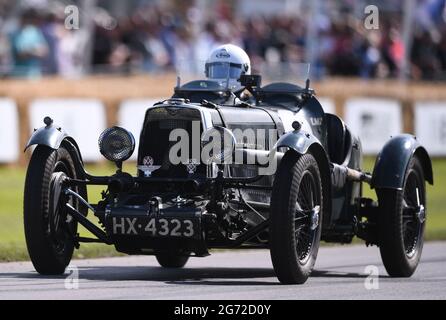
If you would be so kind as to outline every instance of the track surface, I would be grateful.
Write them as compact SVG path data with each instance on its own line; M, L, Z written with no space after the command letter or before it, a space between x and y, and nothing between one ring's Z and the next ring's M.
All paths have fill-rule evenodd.
M422 261L412 278L389 278L382 266L378 249L358 245L354 246L326 247L321 248L313 275L304 286L287 286L279 285L272 268L268 251L264 250L217 252L206 258L191 258L186 268L178 270L168 270L160 268L153 257L129 257L83 260L73 261L71 265L77 267L79 277L77 289L66 289L66 283L69 287L76 286L76 281L72 282L66 280L68 273L64 276L46 277L36 274L30 263L10 263L0 264L0 299L191 299L446 299L446 242L426 243L423 253ZM379 270L379 278L370 279L366 270L368 265L376 265ZM366 289L366 283L373 287L377 280L379 289Z

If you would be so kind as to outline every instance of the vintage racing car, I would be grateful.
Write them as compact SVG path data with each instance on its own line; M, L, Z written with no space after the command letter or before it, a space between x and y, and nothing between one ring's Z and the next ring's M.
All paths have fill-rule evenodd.
M356 235L368 244L379 246L384 266L391 277L410 277L420 261L426 217L426 182L433 183L432 165L428 154L413 135L405 134L392 137L383 147L377 158L372 174L363 172L361 142L338 116L324 112L308 82L302 86L287 82L273 82L263 86L259 75L241 74L239 81L247 98L243 99L225 84L207 79L176 84L174 96L147 108L140 136L136 176L122 171L122 163L134 153L135 139L131 133L120 127L109 128L99 137L99 147L103 156L117 165L116 173L111 176L93 176L85 170L80 149L74 139L48 117L44 119L45 126L35 131L26 147L35 146L27 173L24 200L24 222L27 247L35 269L42 274L62 274L70 262L74 249L84 242L98 242L114 246L120 253L141 255L155 255L161 266L171 268L183 267L190 257L206 257L212 248L269 248L276 276L284 284L304 283L312 271L321 241L349 244ZM87 201L87 186L103 185L102 200L94 204ZM370 184L377 194L377 202L362 196L362 183ZM79 235L77 229L79 223L94 235L88 238ZM100 224L92 223L87 217L90 210ZM218 67L233 67L220 63Z

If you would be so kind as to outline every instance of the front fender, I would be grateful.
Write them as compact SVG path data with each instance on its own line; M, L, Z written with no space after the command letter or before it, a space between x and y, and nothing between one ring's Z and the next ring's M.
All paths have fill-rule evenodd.
M74 165L76 166L76 170L79 177L85 178L86 173L83 167L83 161L79 147L76 141L70 136L62 129L51 124L50 124L35 131L29 140L24 150L25 151L30 147L36 145L43 145L55 150L59 149L62 146L70 153L74 161Z
M414 156L418 157L423 167L426 180L431 184L433 184L433 174L431 160L426 150L413 135L407 134L401 134L390 139L384 146L378 156L374 167L371 185L372 188L385 188L401 190L404 185L407 167L411 158Z
M81 165L83 164L81 153L78 145L76 141L70 136L61 128L50 124L35 131L29 140L24 150L25 151L30 147L34 145L43 145L55 150L59 149L61 145L64 145L68 151L72 154L73 158L78 160Z
M40 128L33 133L25 148L25 151L30 147L34 145L44 145L56 150L59 148L62 142L65 138L69 137L63 129L58 128L53 125L51 125Z
M315 158L318 164L321 175L322 183L324 209L323 218L323 228L327 229L331 228L333 223L332 218L331 187L331 177L330 173L329 160L325 150L319 140L313 135L300 129L299 131L295 131L285 134L279 139L274 147L274 151L280 148L288 148L301 155L308 153L311 153Z
M301 131L295 131L282 135L275 145L274 150L283 147L287 147L295 151L300 154L304 154L307 153L311 145L315 144L321 145L319 141L315 136L304 131L300 130Z

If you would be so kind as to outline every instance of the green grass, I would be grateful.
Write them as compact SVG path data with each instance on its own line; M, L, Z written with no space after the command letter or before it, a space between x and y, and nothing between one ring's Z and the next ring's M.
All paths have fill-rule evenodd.
M18 168L0 167L0 261L12 261L27 260L28 256L25 245L24 238L22 213L23 205L23 190L26 171L22 168ZM433 163L435 186L433 187L429 186L427 190L428 194L428 215L426 235L427 239L432 240L446 240L446 159L434 159ZM81 249L75 252L75 258L83 258L118 255L113 246L97 244L82 244ZM90 172L97 175L104 175L113 173L113 167L109 165L96 165L86 167ZM102 187L89 187L89 200L92 202L98 201ZM373 167L373 158L365 158L365 170L371 171ZM365 186L364 191L364 195L368 197L376 198L374 192ZM133 163L123 169L133 173L135 171ZM81 230L82 234L87 235L86 230Z
M0 261L20 261L29 259L27 252L24 238L23 223L23 193L26 170L22 168L14 167L0 167ZM98 257L120 255L116 251L113 246L109 246L100 244L82 244L80 250L75 250L75 258L81 258ZM114 173L112 165L91 165L87 166L87 170L94 175L109 175ZM99 186L93 186L88 189L89 201L97 203L100 199L100 193L103 187ZM81 235L88 236L88 232L82 226L79 229ZM128 165L123 168L129 172L133 172L136 170Z

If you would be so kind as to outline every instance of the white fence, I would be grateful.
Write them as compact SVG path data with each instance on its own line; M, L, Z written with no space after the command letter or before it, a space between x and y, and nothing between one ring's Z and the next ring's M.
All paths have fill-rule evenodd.
M28 125L30 130L43 126L43 118L48 115L54 119L55 124L60 126L76 139L81 149L83 157L86 162L96 162L103 159L98 150L97 139L107 125L107 119L105 107L101 101L93 99L82 99L60 98L58 99L38 99L31 102L29 106L29 121ZM397 100L378 98L355 97L348 99L343 107L344 120L353 133L361 138L364 154L377 154L389 137L403 132L403 116L402 107ZM446 156L446 101L419 101L414 103L414 133L432 156ZM19 160L24 146L20 141L20 125L18 109L14 101L7 98L0 98L0 163L14 163ZM138 146L140 133L146 109L162 99L148 98L123 100L117 111L117 124L126 128L133 133ZM331 98L323 97L319 99L326 112L336 113L335 103ZM135 161L137 152L131 157Z
M431 155L438 156L444 156L446 153L446 101L439 102L431 101L422 101L415 103L415 133L420 142L425 146Z
M333 99L326 97L319 97L317 98L323 108L325 113L329 113L334 114L336 113L335 103L333 100Z
M354 134L358 135L362 143L363 152L366 154L374 154L378 153L386 142L393 136L402 132L403 123L401 106L398 101L389 99L369 98L353 98L346 101L344 111L345 116L344 118L347 125Z
M106 127L106 114L104 104L98 100L92 99L39 99L33 101L30 106L30 129L42 127L43 125L42 119L46 116L50 116L54 121L55 124L61 127L76 140L82 152L83 159L87 162L94 162L102 160L99 150L97 140L100 134Z
M13 100L6 98L0 98L0 163L12 163L18 161L20 149L19 144L19 123L18 112L16 104Z
M139 146L140 132L143 124L145 113L148 107L152 106L156 102L163 100L162 97L158 99L131 99L123 101L118 111L118 125L127 129L134 135L136 143L136 152L132 155L131 160L136 160L137 156L137 151Z

